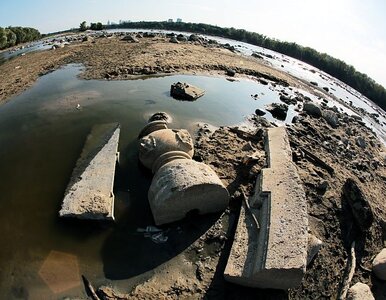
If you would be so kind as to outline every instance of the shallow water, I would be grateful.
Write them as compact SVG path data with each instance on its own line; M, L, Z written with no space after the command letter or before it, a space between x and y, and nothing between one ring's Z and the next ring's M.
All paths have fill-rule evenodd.
M172 128L187 128L193 133L196 122L208 122L214 126L232 125L240 122L257 108L264 109L265 104L278 102L278 93L269 85L263 85L251 80L231 82L223 78L181 75L128 81L79 80L77 76L81 70L81 66L71 65L44 76L31 88L0 107L0 228L2 236L0 251L0 299L41 299L84 294L83 287L80 283L68 290L59 292L43 280L41 267L47 264L53 271L61 266L50 264L48 258L58 253L65 257L70 254L75 257L77 266L71 273L84 274L96 285L104 283L128 288L153 268L175 256L189 245L205 228L212 217L207 215L200 225L191 226L184 223L170 228L168 243L156 244L136 232L136 228L154 224L147 200L147 191L152 177L138 165L136 142L137 135L151 114L162 110L172 115ZM65 221L58 218L58 214L65 189L76 161L80 154L87 135L94 124L120 122L121 130L119 147L121 162L115 186L116 202L115 207L117 223L98 226L84 222ZM206 94L194 102L178 101L169 96L170 85L176 81L188 82L206 90ZM252 99L251 95L259 94L259 100ZM287 121L291 120L293 114L289 113ZM186 226L181 234L180 226Z

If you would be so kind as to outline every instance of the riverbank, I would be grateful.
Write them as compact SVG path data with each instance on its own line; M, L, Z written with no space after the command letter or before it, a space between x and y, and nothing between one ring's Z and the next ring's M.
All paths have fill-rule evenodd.
M198 238L193 241L176 256L156 264L155 268L141 274L140 284L121 290L122 294L105 287L99 291L103 299L197 299L208 298L255 299L257 294L263 299L299 299L336 298L348 260L352 240L356 242L357 265L352 283L361 282L369 284L377 298L386 297L385 284L372 275L371 266L372 259L383 247L386 224L386 206L383 199L386 194L386 158L385 149L371 130L366 127L360 118L350 116L335 108L324 107L318 116L304 111L287 127L295 162L304 186L307 198L310 232L324 242L322 248L308 267L301 286L287 292L271 290L257 290L230 284L224 281L223 273L233 238L243 192L248 196L252 193L257 175L267 165L264 141L266 129L276 125L252 114L249 128L222 127L211 131L209 126L199 127L195 143L195 160L203 161L213 168L227 187L231 195L230 207L220 216L204 216L182 221L176 226L174 243L179 246L181 242L180 232L188 233L194 228L211 223ZM159 35L149 37L137 36L133 43L122 41L120 35L102 35L94 38L82 37L54 50L29 53L11 60L0 66L0 101L4 103L30 87L41 76L70 63L79 63L86 66L80 76L84 79L115 80L127 80L141 77L171 74L208 74L226 76L230 80L248 77L272 88L284 90L280 102L291 101L290 88L300 88L315 94L314 89L306 83L268 65L263 59L243 56L233 51L231 47L199 41L191 42L171 43L169 38ZM373 221L364 232L352 232L354 222L347 204L342 197L344 184L349 179L353 179L362 191L373 215ZM115 255L115 243L107 243ZM297 95L302 103L306 101L305 95ZM250 101L259 101L257 93Z
M139 76L174 74L178 73L187 74L209 73L215 75L225 75L228 69L233 69L241 76L251 76L257 79L266 79L293 86L307 88L307 85L303 84L288 74L279 71L269 66L261 59L242 56L218 45L202 45L198 43L182 43L178 44L170 43L168 38L160 36L138 39L139 43L130 43L126 41L122 41L120 36L114 36L108 37L101 37L82 42L75 42L55 50L39 51L17 57L0 65L0 73L4 75L0 76L0 103L5 103L13 96L18 94L27 89L41 76L70 63L80 63L86 66L85 71L80 76L85 79L117 80L133 79Z

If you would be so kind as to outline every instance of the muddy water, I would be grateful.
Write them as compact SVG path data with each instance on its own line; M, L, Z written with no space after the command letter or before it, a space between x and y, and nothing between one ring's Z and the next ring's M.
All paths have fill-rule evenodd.
M267 86L251 81L230 82L223 78L178 75L167 77L128 81L115 81L79 80L77 76L81 70L81 66L71 65L43 77L30 89L0 107L0 228L1 236L0 259L0 299L54 299L74 295L85 295L79 275L83 274L97 286L104 283L127 289L157 266L170 259L187 247L205 229L204 225L179 224L168 227L168 243L156 244L135 230L154 223L147 202L147 191L152 177L137 164L136 136L151 114L158 111L167 111L173 118L172 128L183 127L193 131L196 121L207 122L217 126L235 124L259 107L263 109L265 104L278 101L278 92ZM116 224L101 225L60 220L58 215L64 191L88 133L93 125L108 122L119 122L121 126L119 150L121 154L121 164L116 177ZM193 102L176 101L169 96L170 85L177 81L189 82L206 90L206 95ZM209 215L201 224L213 222ZM259 94L259 100L252 99L251 95ZM72 280L67 276L76 276Z

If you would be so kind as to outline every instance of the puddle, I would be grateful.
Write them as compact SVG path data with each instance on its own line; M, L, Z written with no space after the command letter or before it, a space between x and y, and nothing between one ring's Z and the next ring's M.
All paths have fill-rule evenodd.
M84 274L94 285L107 284L128 289L155 267L172 258L185 249L214 222L213 216L202 217L203 221L193 225L179 224L179 229L169 227L167 243L157 244L137 233L136 228L152 225L153 221L147 198L151 175L138 165L136 138L150 115L158 111L164 111L171 115L173 128L187 128L194 133L196 122L207 122L216 126L230 125L240 122L257 108L263 109L266 104L279 101L278 92L251 80L230 82L223 78L180 75L142 80L118 81L78 80L77 76L83 67L76 65L70 65L40 78L33 87L0 107L0 192L0 225L2 236L2 246L0 250L0 299L27 298L58 298L66 296L85 295L83 285L75 282ZM117 223L100 227L86 222L75 222L59 219L58 214L65 190L88 133L94 124L118 122L122 125L119 147L121 162L115 187L116 202L115 207ZM205 95L194 102L178 101L169 96L170 85L176 81L188 82L206 90ZM78 273L71 277L63 262L70 257ZM66 270L65 274L57 274L58 270ZM260 95L256 101L250 95ZM291 120L293 116L290 112L286 120ZM57 282L57 276L65 276Z

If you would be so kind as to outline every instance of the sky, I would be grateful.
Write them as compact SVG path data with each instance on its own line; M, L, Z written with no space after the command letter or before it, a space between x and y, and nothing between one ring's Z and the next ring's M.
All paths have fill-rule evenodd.
M180 18L185 22L198 22L216 25L223 27L233 27L256 32L285 41L294 42L304 46L308 46L336 57L355 67L359 71L365 73L386 88L386 19L384 15L386 11L386 1L382 0L272 0L268 1L222 0L120 0L68 0L64 1L50 0L18 0L6 1L2 0L0 12L0 27L13 26L23 26L34 27L42 33L46 33L79 27L80 23L84 20L88 23L127 20L135 21L150 20L159 21Z

